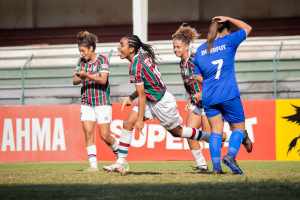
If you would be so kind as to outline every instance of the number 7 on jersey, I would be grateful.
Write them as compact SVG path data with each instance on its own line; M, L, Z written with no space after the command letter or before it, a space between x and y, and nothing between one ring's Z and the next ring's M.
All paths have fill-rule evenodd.
M217 59L219 60L215 60L211 62L213 65L217 65L217 73L216 71L215 79L219 80L218 79L220 78L222 66L223 66L223 59Z

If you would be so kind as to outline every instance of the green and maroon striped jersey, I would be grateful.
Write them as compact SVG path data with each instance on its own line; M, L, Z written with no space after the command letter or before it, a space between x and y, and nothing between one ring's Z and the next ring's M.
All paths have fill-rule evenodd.
M186 92L192 97L193 95L202 91L202 88L198 81L194 78L194 68L195 66L192 61L193 57L192 55L187 61L183 60L182 59L179 65L180 65L180 70Z
M88 80L84 80L83 82L82 80L81 95L81 104L86 105L92 106L109 105L111 104L110 97L110 88L109 81L104 85L97 84L95 81ZM103 55L99 54L95 62L86 62L80 59L76 68L78 72L82 70L86 72L91 74L95 74L99 76L101 76L100 72L101 73L109 73L109 65L107 57Z
M130 83L140 84L144 84L144 87L147 100L152 102L156 102L160 100L163 96L166 90L166 87L161 77L158 67L147 54L143 53L140 50L139 53L135 55L132 62L129 66Z

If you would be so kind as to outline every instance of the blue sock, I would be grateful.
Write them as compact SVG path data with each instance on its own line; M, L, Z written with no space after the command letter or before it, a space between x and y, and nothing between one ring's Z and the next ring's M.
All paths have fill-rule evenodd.
M234 159L237 155L239 151L241 143L242 143L244 136L243 131L242 131L238 129L234 131L233 131L230 137L229 142L229 146L227 155Z
M211 158L213 166L213 170L219 172L222 170L221 167L221 154L222 140L222 136L223 135L212 132L209 139L209 146Z

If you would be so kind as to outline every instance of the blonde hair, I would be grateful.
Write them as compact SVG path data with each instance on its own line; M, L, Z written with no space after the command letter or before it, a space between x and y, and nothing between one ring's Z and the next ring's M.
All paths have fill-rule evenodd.
M176 31L173 35L172 33L172 39L175 40L180 40L189 45L192 42L196 39L199 38L200 35L195 28L193 28L185 23L183 23Z

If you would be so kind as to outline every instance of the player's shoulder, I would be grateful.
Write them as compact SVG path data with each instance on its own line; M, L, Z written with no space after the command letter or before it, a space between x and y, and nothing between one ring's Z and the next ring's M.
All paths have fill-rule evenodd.
M100 62L102 64L108 64L108 57L106 55L102 54L99 53L97 57L97 58Z
M195 53L193 58L197 58L198 56L202 56L203 55L203 51L206 51L207 49L207 41L204 42L198 46L198 47Z
M230 41L234 40L238 40L239 41L245 39L247 36L246 31L243 29L238 29L234 31L225 36L224 35L224 40Z
M207 41L206 41L202 43L198 46L196 53L197 52L200 50L200 51L207 48Z

